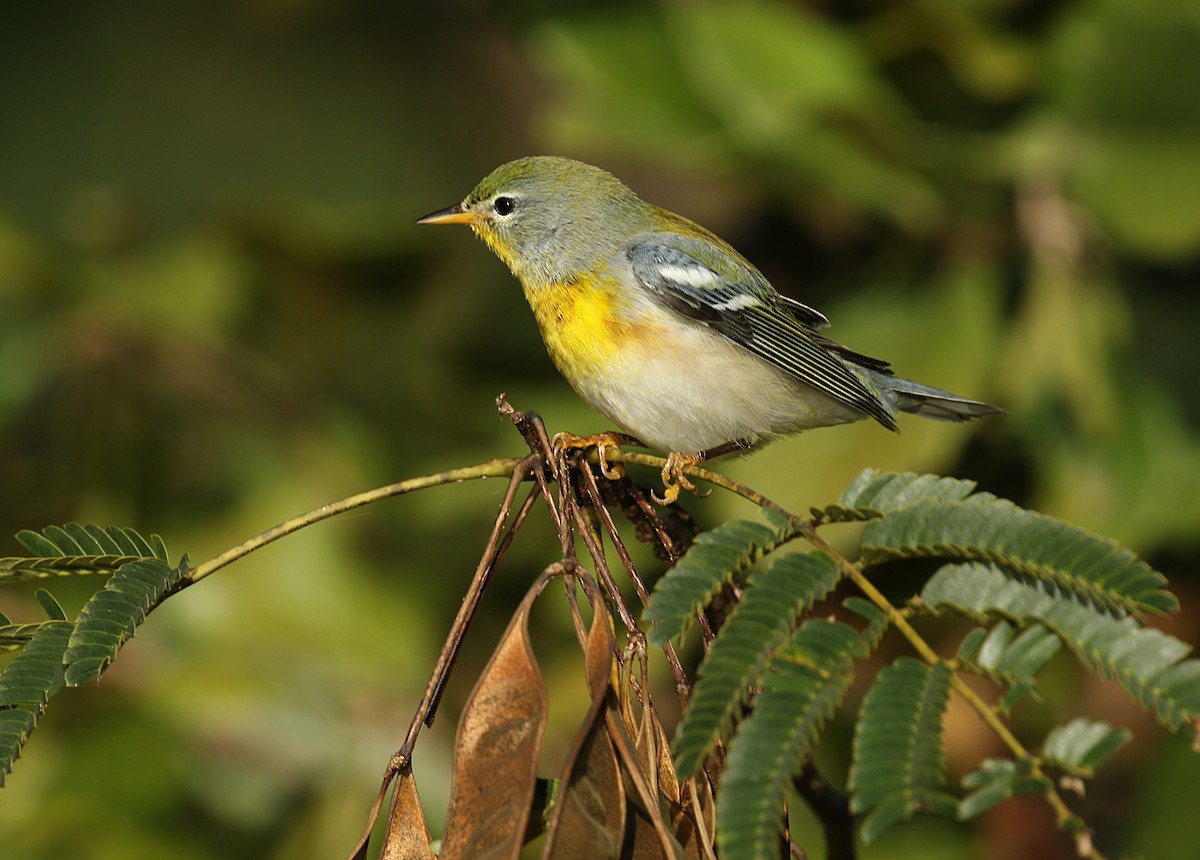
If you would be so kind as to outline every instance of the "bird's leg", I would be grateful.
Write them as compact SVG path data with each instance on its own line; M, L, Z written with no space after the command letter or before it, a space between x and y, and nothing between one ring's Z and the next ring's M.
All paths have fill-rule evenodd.
M664 505L672 504L679 498L681 491L685 489L698 495L702 495L698 489L683 472L685 468L699 465L705 461L705 452L669 452L661 473L664 486L664 493L662 497L652 493L652 497L657 504Z
M746 451L753 447L752 443L745 439L736 439L706 450L699 455L705 460L711 460L715 458Z
M655 502L665 505L675 503L683 489L702 497L708 495L708 491L700 492L682 471L686 468L700 465L708 460L749 449L753 446L748 440L736 439L700 452L670 452L661 473L664 486L664 496L660 498L652 493Z
M619 449L622 444L639 445L638 441L627 435L611 431L585 436L579 436L564 432L557 433L551 443L557 450L596 448L601 471L608 480L618 480L624 478L626 473L621 463L610 463L607 458L609 448Z

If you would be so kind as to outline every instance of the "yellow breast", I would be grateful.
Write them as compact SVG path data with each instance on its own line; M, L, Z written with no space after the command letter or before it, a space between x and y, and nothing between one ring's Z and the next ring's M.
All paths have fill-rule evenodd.
M534 313L550 356L562 374L577 387L612 371L613 365L619 362L624 350L628 349L636 326L633 321L620 314L618 296L598 279L589 278L571 282L525 287L526 297Z

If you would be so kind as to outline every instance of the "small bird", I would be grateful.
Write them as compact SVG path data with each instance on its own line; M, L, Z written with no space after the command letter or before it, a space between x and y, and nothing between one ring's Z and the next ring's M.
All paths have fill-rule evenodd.
M668 452L662 502L674 502L682 489L696 490L682 471L713 457L748 450L782 435L870 418L895 431L900 410L943 421L961 421L1003 411L997 407L895 376L886 362L855 352L820 333L830 322L821 312L777 292L761 272L722 239L689 219L646 202L613 175L597 167L561 157L535 155L503 164L481 180L462 202L419 219L417 224L466 224L498 255L520 282L553 363L583 399L643 445ZM605 447L621 442L615 434L567 438L566 444L597 445L606 475Z

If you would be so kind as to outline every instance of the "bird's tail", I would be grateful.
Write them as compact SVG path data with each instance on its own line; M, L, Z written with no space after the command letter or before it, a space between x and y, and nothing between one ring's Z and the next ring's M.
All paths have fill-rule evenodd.
M890 395L896 407L902 411L941 421L960 422L991 414L1005 412L1000 407L980 401L964 398L947 391L918 383L899 377L877 374L874 381Z

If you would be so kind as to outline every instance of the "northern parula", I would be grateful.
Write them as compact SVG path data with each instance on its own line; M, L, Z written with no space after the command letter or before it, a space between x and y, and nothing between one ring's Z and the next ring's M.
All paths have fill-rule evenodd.
M460 203L420 218L419 224L466 224L503 260L521 283L553 362L582 398L644 445L669 452L663 475L668 502L678 497L680 486L694 490L681 470L712 457L752 448L783 434L870 418L895 431L898 410L947 421L962 421L1003 410L893 375L886 362L857 353L819 333L830 323L821 312L777 292L760 271L718 236L684 217L644 201L617 178L600 168L562 157L540 156L517 159L490 172Z

